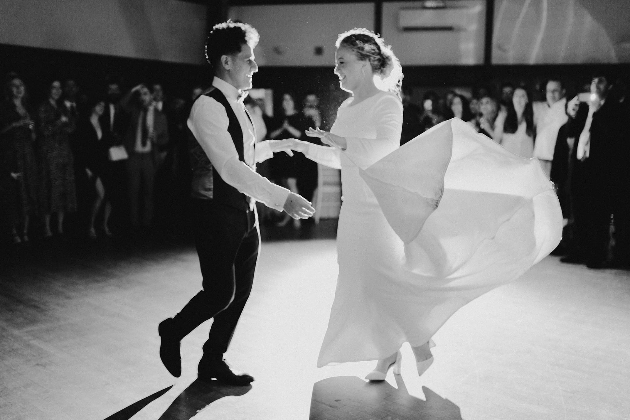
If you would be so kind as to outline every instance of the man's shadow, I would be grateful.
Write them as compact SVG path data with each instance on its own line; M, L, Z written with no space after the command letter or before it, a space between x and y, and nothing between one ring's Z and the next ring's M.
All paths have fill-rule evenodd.
M457 420L462 420L460 408L452 402L440 396L426 387L422 387L426 401L410 395L407 390L401 376L395 375L398 390L387 382L366 382L356 377L333 377L318 382L314 385L311 404L310 420L339 419L407 419L420 420L424 419Z
M251 390L253 386L230 386L217 382L204 382L197 379L193 382L178 396L175 399L163 414L158 418L161 420L183 420L190 419L196 415L202 410L214 402L226 396L242 396ZM172 386L155 393L136 402L107 418L104 420L128 420L150 403L160 397L169 390Z

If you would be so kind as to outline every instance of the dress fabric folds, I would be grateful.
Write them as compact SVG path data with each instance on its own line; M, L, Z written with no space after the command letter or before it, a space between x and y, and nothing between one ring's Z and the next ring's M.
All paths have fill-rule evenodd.
M537 160L515 156L459 119L452 119L439 124L399 148L397 144L402 113L396 98L387 92L352 106L343 103L331 132L347 138L348 146L345 152L330 148L311 146L307 155L320 163L341 167L343 196L337 239L339 275L328 327L319 355L318 367L332 363L379 359L393 354L405 341L416 347L427 342L458 309L486 292L516 279L551 252L561 239L562 217L557 197Z

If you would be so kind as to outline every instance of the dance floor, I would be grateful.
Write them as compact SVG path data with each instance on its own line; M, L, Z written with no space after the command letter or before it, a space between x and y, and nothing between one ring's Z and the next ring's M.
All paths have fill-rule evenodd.
M371 370L372 362L344 364L316 369L316 360L334 293L337 268L333 228L329 221L299 235L290 228L265 234L255 285L226 359L235 367L257 378L250 387L230 387L196 381L196 366L211 322L203 325L182 341L183 377L173 379L159 362L157 323L178 311L198 290L201 281L194 247L184 240L146 238L133 241L99 241L78 246L60 242L2 251L0 266L0 416L3 420L170 419L282 420L317 419L445 419L488 420L585 419L630 420L630 272L618 270L590 270L582 266L561 264L556 256L546 258L516 282L488 293L456 313L435 336L435 364L420 378L415 373L411 349L404 346L402 376L390 374L383 384L367 383L362 377Z

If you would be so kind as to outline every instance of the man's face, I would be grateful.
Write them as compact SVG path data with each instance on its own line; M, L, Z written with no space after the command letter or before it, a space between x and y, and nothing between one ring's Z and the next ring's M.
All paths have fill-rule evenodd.
M118 84L116 83L112 83L108 85L107 94L108 100L112 103L114 103L120 100L121 96L120 88Z
M230 66L228 70L231 84L238 89L243 90L248 90L252 88L252 81L253 73L258 72L258 66L255 60L254 53L248 44L243 45L240 53L228 56L229 64Z
M73 99L75 98L78 91L78 87L75 81L73 80L67 80L64 84L63 92L65 97L69 99Z
M163 89L161 85L159 84L154 84L153 87L153 100L157 102L159 102L163 100L164 96Z
M305 107L311 107L316 108L319 104L319 100L317 96L313 94L310 94L305 97L304 103Z
M152 96L148 88L144 86L140 89L140 101L143 107L146 107L150 105L152 101Z
M547 83L546 88L546 98L548 105L552 105L560 100L564 97L564 91L560 82L551 80Z
M600 99L606 99L610 86L606 78L604 77L595 77L592 82L590 89L591 93L595 93Z

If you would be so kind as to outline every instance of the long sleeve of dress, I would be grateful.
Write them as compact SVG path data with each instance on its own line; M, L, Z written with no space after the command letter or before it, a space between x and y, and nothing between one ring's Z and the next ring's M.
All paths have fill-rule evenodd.
M403 109L402 104L397 98L392 95L387 95L380 99L376 105L373 114L377 130L375 138L346 137L347 143L347 148L343 153L363 170L398 148L401 133Z
M317 145L309 143L308 148L304 154L309 159L313 161L332 168L337 169L341 169L341 150L337 148L325 146Z

